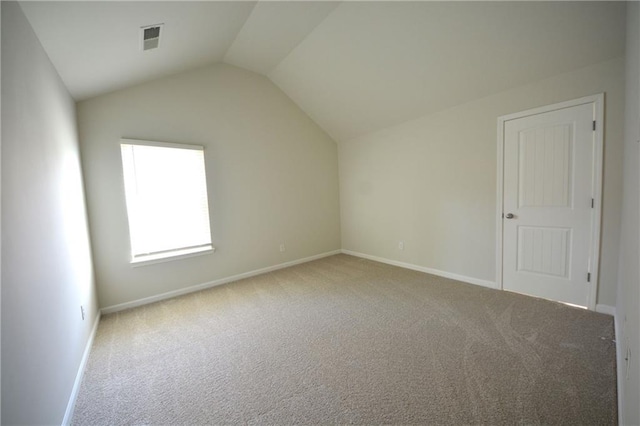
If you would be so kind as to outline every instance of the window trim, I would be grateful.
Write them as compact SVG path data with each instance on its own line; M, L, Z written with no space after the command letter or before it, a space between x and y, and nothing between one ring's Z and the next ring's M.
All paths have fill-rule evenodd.
M186 144L154 141L144 140L125 138L121 138L118 145L127 144L131 145L152 146L183 149L189 149L201 151L205 151L205 147L201 145Z
M140 255L138 258L130 260L130 266L134 268L154 264L200 256L210 254L215 252L216 248L211 245L195 248L187 249L181 249L172 251L168 253L155 254L142 257Z
M208 189L206 178L206 160L204 165L205 173L205 186L207 189L207 211L209 222L209 237L210 243L198 246L179 248L155 253L134 255L131 238L131 224L129 220L129 208L127 201L126 181L122 153L122 145L127 145L150 146L193 150L202 151L204 156L205 147L200 145L164 142L125 138L121 138L118 144L120 155L120 163L122 170L122 185L125 204L125 211L127 218L127 223L129 250L129 263L131 267L137 267L209 254L213 253L216 249L213 245L213 238L211 232L211 220Z

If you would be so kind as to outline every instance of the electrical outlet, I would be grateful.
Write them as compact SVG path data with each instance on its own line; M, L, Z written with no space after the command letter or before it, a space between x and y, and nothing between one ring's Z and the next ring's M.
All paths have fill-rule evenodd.
M281 243L279 248L280 252L284 252L286 251L285 244L283 243Z
M402 241L400 241L398 245L398 249L400 250L404 250L404 242Z
M631 348L628 342L627 343L627 347L625 359L626 365L626 375L625 379L627 379L628 381L631 364Z
M81 305L80 307L82 320L85 320L85 311L83 306Z

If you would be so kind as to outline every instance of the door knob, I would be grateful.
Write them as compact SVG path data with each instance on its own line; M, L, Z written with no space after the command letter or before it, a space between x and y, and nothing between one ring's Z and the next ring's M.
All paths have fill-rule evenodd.
M512 219L516 216L513 215L515 214L509 213L505 215L505 218L508 219Z

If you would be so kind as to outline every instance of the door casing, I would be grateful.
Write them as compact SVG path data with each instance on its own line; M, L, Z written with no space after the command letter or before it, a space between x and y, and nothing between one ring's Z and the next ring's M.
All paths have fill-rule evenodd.
M505 123L512 120L570 107L587 104L594 104L596 125L595 132L595 143L593 159L592 190L594 201L593 217L591 227L591 262L589 270L591 277L587 308L595 311L599 278L600 241L602 201L603 149L604 119L604 93L598 94L506 115L498 117L497 130L497 198L496 221L496 285L497 289L503 289L503 227L504 167L504 131Z

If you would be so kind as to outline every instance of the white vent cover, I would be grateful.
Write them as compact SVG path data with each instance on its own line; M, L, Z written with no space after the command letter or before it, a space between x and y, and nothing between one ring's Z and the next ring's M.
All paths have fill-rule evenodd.
M155 49L159 47L160 36L162 31L163 24L150 25L152 26L141 27L141 48L143 51Z

